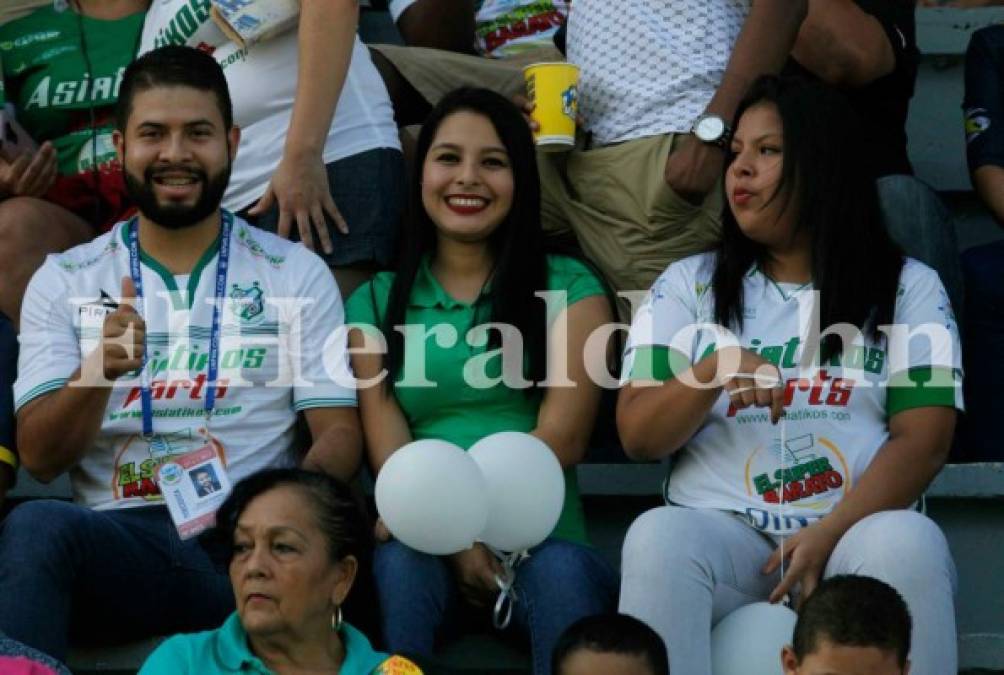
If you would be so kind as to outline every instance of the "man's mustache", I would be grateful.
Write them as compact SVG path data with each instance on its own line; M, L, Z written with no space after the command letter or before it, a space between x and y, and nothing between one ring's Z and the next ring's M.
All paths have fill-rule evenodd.
M149 183L155 179L165 175L187 175L193 178L197 181L208 182L208 175L204 170L199 167L187 165L158 165L147 167L144 172L144 180Z

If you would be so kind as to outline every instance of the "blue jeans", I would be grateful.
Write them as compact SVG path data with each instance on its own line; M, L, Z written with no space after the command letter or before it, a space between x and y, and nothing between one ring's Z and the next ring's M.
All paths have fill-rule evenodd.
M70 635L76 640L107 643L218 627L235 606L229 580L197 540L180 541L165 507L157 506L123 510L97 511L58 500L34 500L13 508L0 528L0 632L65 661Z
M963 306L963 283L960 259L953 221L947 208L932 188L912 175L888 175L877 179L876 184L885 223L890 234L907 255L920 261L933 268L938 274L949 296L958 321L962 322Z
M618 591L618 575L592 548L560 540L549 539L531 551L531 556L517 567L515 589L518 597L514 607L512 627L530 639L534 674L549 675L551 652L560 635L571 624L582 617L615 610ZM395 540L377 547L374 563L375 577L381 604L384 647L387 651L426 657L432 655L437 637L457 633L463 615L462 601L450 565L446 559L418 552Z
M954 461L987 462L1004 462L1004 425L1000 413L1000 384L1004 378L1004 250L1004 240L972 248L964 252L962 258L965 276L967 313L963 339L963 351L965 372L964 389L967 412L961 423L960 440Z

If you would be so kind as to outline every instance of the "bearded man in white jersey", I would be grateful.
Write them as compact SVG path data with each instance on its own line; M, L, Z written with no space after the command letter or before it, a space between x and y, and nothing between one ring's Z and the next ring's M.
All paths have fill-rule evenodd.
M46 482L69 472L75 501L34 500L14 508L0 530L0 631L62 659L71 639L112 641L215 627L233 610L233 595L214 546L191 537L189 510L202 502L182 504L178 485L165 490L180 516L169 515L160 487L171 485L171 475L158 469L208 461L231 483L265 467L296 464L349 480L359 465L361 449L354 388L347 364L341 298L325 263L306 248L254 228L220 206L240 137L223 73L214 59L190 47L171 46L149 52L128 68L121 87L114 140L138 214L93 241L49 258L32 279L22 305L20 370L15 392L22 463L37 478ZM302 452L294 442L297 413L303 411L313 442Z

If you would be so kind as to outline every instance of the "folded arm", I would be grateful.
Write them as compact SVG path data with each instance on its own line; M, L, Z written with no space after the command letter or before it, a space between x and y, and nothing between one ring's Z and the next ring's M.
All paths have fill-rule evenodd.
M93 444L98 435L112 389L107 386L91 387L68 384L56 391L39 397L24 405L17 413L18 448L22 465L37 480L47 483L75 466ZM80 381L80 369L70 379L70 383Z
M357 473L360 464L362 453L362 436L356 407L334 407L332 408L312 408L304 411L313 441L303 461L303 468L328 474L347 482Z
M827 83L835 85L862 86L891 73L896 66L895 53L886 33L878 19L862 9L852 0L809 0L809 12L801 27L791 55L801 65Z

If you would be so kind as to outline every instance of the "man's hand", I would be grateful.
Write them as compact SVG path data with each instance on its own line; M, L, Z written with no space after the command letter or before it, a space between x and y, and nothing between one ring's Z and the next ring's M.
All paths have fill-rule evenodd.
M57 154L51 142L46 141L35 153L23 152L12 158L0 157L0 196L21 196L40 197L48 191L56 180L58 172Z
M501 576L503 571L501 565L487 548L482 544L476 543L473 547L450 556L456 574L461 595L472 605L478 607L489 607L500 590L496 582L496 575Z
M704 143L691 136L687 136L669 156L666 163L664 177L667 184L677 195L691 204L699 205L714 186L722 173L724 158L724 151L716 146Z
M103 325L101 351L104 376L106 380L114 380L138 369L142 366L145 349L145 322L135 309L136 291L131 277L123 277L120 304L113 312L106 316Z
M535 133L539 131L539 123L533 119L532 114L536 106L525 96L521 94L516 94L512 96L512 101L522 113L531 131Z
M266 212L274 203L278 202L279 216L277 233L280 237L288 238L291 230L292 220L296 222L301 241L308 249L315 250L313 230L317 232L323 251L330 254L334 249L325 219L325 213L331 218L340 232L348 234L348 226L331 197L327 171L320 154L311 157L295 158L284 155L275 172L264 196L248 213L253 217Z
M525 96L521 94L516 94L512 96L511 101L520 109L532 133L537 133L540 129L540 124L531 116L537 105L531 101ZM576 118L576 124L579 129L584 128L584 119L581 115L577 113Z

